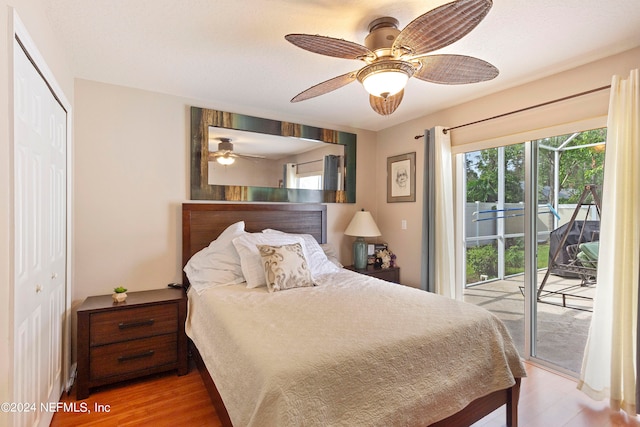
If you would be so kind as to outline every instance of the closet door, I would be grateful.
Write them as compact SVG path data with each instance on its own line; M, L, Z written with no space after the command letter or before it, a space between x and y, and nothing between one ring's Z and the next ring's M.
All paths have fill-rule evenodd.
M15 235L14 328L14 402L34 404L30 410L17 413L14 425L27 426L48 425L54 413L42 410L41 404L58 401L62 390L62 334L64 318L66 270L66 113L35 66L29 59L18 42L14 40L14 177Z

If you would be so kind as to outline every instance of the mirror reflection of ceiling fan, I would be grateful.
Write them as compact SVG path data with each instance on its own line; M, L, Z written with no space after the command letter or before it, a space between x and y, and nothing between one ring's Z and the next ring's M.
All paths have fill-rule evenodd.
M230 165L235 162L236 158L255 159L262 159L266 157L258 155L242 154L234 152L233 145L230 138L219 137L221 138L217 138L220 142L218 145L218 150L214 152L209 153L209 161L216 161L220 164L225 165Z
M486 61L470 56L447 54L426 54L452 44L473 30L484 18L492 6L492 0L456 0L436 8L416 18L401 31L397 27L399 23L395 18L385 17L374 20L369 26L369 34L362 45L349 41L319 35L299 34L289 34L284 37L294 45L311 52L333 57L364 61L365 65L361 68L317 84L295 96L290 102L298 102L331 92L357 80L361 83L369 94L370 105L375 112L382 115L390 115L397 109L404 95L404 88L409 78L413 77L428 82L443 84L467 84L491 80L499 74L498 69Z

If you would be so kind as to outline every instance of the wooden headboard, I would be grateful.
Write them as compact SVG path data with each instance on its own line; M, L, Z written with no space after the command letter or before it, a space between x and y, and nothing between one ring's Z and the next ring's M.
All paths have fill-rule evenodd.
M312 204L207 204L184 203L182 207L182 265L184 266L193 254L204 248L230 225L241 220L245 222L245 229L249 232L259 232L267 227L290 233L312 234L321 243L326 243L326 228L327 222L326 205Z

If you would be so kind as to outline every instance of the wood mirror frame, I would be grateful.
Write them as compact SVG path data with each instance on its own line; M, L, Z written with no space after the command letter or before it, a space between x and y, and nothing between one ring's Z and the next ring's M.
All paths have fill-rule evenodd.
M264 202L325 203L355 203L356 179L356 134L298 124L191 106L191 200L202 200ZM307 140L344 145L344 191L299 189L234 185L212 185L208 183L209 144L208 135L211 126L278 136L303 138Z

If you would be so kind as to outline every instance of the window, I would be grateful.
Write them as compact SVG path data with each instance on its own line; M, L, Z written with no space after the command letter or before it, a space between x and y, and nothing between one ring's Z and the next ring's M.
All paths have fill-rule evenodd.
M319 190L323 189L323 184L322 186L323 179L322 175L306 175L308 176L300 175L296 175L297 184L297 188L304 189Z

